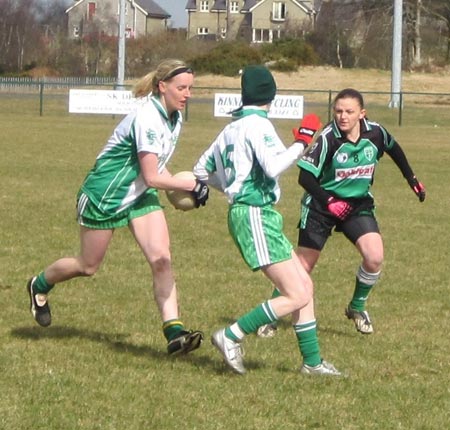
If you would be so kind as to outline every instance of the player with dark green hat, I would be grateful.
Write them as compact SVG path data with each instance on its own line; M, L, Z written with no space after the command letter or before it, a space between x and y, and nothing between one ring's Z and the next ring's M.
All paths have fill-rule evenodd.
M276 89L276 84L272 74L265 66L253 65L245 68L241 77L241 85L242 105L252 105L261 106L270 103L275 98L277 87Z
M259 327L273 322L286 315L291 314L293 327L303 360L301 371L305 373L340 375L333 365L322 360L319 349L314 312L300 312L312 299L312 281L294 253L292 246L282 231L283 219L274 208L280 197L278 176L294 163L303 152L320 126L318 116L309 115L303 119L300 128L294 132L295 142L287 149L278 136L268 116L270 105L276 94L276 83L270 71L264 66L246 66L241 77L242 106L232 113L232 122L226 126L194 166L194 173L200 181L204 181L224 192L229 202L228 229L244 260L252 271L261 270L273 283L280 292L280 296L266 301L240 317L232 324L215 332L212 336L212 343L219 350L228 366L236 373L244 374L246 370L243 363L241 345L246 335L256 332Z

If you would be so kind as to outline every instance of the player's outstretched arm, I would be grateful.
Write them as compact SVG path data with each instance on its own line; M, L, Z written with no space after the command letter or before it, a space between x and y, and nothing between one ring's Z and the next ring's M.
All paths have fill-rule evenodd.
M420 202L424 202L426 195L426 191L424 185L417 178L413 172L409 164L405 154L399 144L395 142L391 149L387 151L390 156L396 164L401 171L403 175L407 181L410 187L418 197Z

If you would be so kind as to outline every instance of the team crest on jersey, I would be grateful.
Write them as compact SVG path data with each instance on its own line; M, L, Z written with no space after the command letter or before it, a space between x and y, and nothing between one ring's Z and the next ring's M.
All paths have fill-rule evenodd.
M346 153L339 153L336 158L338 163L342 164L346 162L347 162L348 158L348 154Z
M364 154L367 160L370 161L373 159L374 155L374 151L372 147L366 147L368 148L364 148Z
M264 144L268 147L269 147L273 146L274 142L273 140L273 136L265 134L264 137Z
M153 130L149 129L148 131L147 129L146 136L147 138L149 143L153 143L156 139L156 134Z

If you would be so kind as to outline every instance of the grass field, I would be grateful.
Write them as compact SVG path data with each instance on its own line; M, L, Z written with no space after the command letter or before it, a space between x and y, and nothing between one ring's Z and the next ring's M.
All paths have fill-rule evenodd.
M226 200L213 191L205 208L183 214L168 206L166 212L171 231L173 260L181 297L182 316L189 327L203 329L207 340L201 349L185 357L169 359L151 289L151 273L127 229L117 231L102 268L93 278L73 280L57 286L50 296L54 325L42 330L30 317L25 286L27 279L61 256L78 252L78 228L74 219L76 195L79 185L119 118L69 115L62 109L49 110L42 118L25 105L21 116L0 98L1 153L0 212L0 370L0 430L50 429L203 430L241 429L282 430L318 429L439 430L449 427L450 395L449 378L450 370L448 324L450 313L448 262L450 151L448 142L450 113L442 108L427 107L408 110L408 126L398 127L395 115L387 109L370 109L371 117L383 123L398 138L419 178L426 184L428 196L421 205L387 155L378 167L374 189L378 218L384 236L386 260L381 281L374 290L368 305L376 330L372 336L360 336L342 313L351 295L359 258L352 246L336 233L328 243L314 275L321 354L349 376L339 379L306 377L298 372L301 361L289 321L284 319L276 337L269 340L250 336L245 342L247 375L240 377L227 370L208 340L211 333L269 296L272 287L260 273L252 273L246 268L226 231ZM227 120L213 118L205 105L193 105L177 151L170 165L172 172L190 169L199 155ZM301 189L296 185L297 169L293 166L282 178L282 199L278 207L285 218L285 231L295 244ZM291 121L278 121L275 125L286 142L290 141Z

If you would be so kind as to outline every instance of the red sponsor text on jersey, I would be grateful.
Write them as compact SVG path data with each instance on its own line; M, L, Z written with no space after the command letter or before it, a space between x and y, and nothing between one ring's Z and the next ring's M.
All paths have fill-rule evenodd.
M364 166L359 166L350 168L342 169L336 169L335 174L335 179L338 181L346 179L371 178L374 172L375 166L374 164Z

